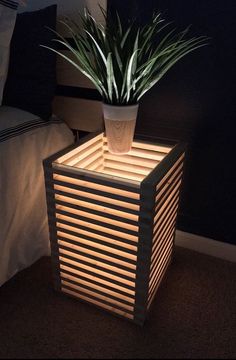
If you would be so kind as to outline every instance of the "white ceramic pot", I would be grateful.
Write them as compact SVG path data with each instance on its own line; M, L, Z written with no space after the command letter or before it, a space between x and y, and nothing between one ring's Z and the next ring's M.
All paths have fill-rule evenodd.
M115 106L111 105L103 104L103 110L105 127L106 135L108 143L108 149L110 153L117 154L127 154L130 150L132 146L133 137L136 124L136 120L138 111L138 104L129 106Z

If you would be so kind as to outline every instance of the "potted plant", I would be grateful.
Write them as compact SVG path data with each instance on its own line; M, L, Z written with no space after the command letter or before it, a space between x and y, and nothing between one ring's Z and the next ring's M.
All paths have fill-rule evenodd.
M73 60L54 48L47 47L65 59L91 80L103 98L103 108L105 127L109 151L118 154L125 154L131 149L139 103L142 96L154 86L176 62L192 51L206 45L206 37L202 36L186 39L189 28L179 33L168 28L170 24L163 19L161 13L155 13L149 23L143 26L138 26L134 21L124 28L118 14L115 19L110 20L105 10L101 8L106 22L106 27L99 23L93 18L86 7L82 16L82 27L68 17L62 22L67 28L73 40L73 44L56 32L57 37L55 41L64 45L73 55Z

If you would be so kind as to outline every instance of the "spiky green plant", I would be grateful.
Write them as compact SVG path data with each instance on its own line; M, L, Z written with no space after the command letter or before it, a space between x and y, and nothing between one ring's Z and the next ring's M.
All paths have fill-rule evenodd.
M161 13L154 14L151 20L147 25L141 26L137 26L135 22L131 23L128 27L124 27L121 22L118 13L115 20L110 21L105 10L101 8L106 21L106 27L97 22L90 13L86 7L84 13L81 17L82 22L82 26L68 18L61 22L67 27L74 43L72 46L63 36L56 32L57 38L55 41L61 44L73 54L73 59L69 57L57 50L50 47L44 46L60 55L91 80L101 95L105 103L115 105L129 105L138 103L142 96L156 84L176 62L191 52L205 45L207 37L203 36L186 39L189 28L176 34L176 29L167 30L170 23L166 23L162 17Z

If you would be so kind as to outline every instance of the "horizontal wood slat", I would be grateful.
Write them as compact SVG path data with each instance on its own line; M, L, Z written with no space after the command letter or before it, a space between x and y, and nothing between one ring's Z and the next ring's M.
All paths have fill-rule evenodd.
M97 199L96 195L103 199L105 201L107 201L106 199L111 199L107 202L112 202L112 200L117 200L121 202L120 205L124 204L129 203L139 206L140 202L139 200L134 199L127 196L125 197L121 195L114 194L111 192L105 192L98 189L93 189L87 188L83 186L72 186L72 184L66 185L66 183L62 183L57 181L55 181L54 189L57 190L62 191L62 192L76 195L85 196L95 199ZM136 209L138 208L137 206Z
M165 276L166 270L167 270L171 260L171 257L169 257L166 263L163 264L160 270L160 273L159 277L157 277L156 283L152 293L151 292L148 299L148 303L147 307L149 311L150 305L151 305L154 298L164 276Z
M135 289L135 284L133 281L129 281L120 277L110 276L109 278L109 272L104 275L100 272L94 272L93 269L89 270L82 267L75 260L71 260L66 257L64 257L64 255L59 257L60 261L60 265L63 265L64 265L71 270L70 271L82 278L92 279L97 282L104 283L108 284L121 287L121 288L133 290ZM63 267L61 266L60 267L63 269Z
M83 289L77 285L72 285L71 283L64 281L64 284L62 285L62 289L66 289L71 290L83 296L86 296L89 301L93 303L99 301L101 305L102 304L109 306L111 306L116 309L126 311L131 314L133 313L133 306L128 306L124 304L118 302L104 296L100 296L94 292L87 292Z
M113 313L116 313L124 317L131 319L133 319L133 315L129 313L108 305L96 300L91 301L90 298L79 293L68 289L66 287L62 287L62 291L68 294L78 298L87 302L90 302L99 307L101 307Z
M158 271L154 279L155 279L149 290L148 302L152 296L152 295L156 290L157 284L159 284L160 276L161 278L163 268L165 267L168 262L169 262L170 258L172 252L170 251L172 250L171 247L170 247L165 254L167 256L163 257L161 264L160 262L159 264Z
M104 292L94 287L87 286L83 284L79 284L69 278L65 276L61 275L62 277L62 286L67 285L67 286L73 288L71 289L76 289L84 293L89 295L90 293L95 298L101 299L105 299L112 304L116 304L121 308L127 309L128 310L133 311L134 307L134 305L128 301L127 301L122 298L120 298L115 296L110 292Z
M74 276L68 274L62 271L61 276L62 280L65 280L71 282L72 284L79 285L84 288L87 289L91 289L100 294L107 294L112 298L131 305L135 303L135 301L134 297L129 296L126 294L127 295L122 295L114 290L107 289L100 285L91 284L89 281L85 281Z
M132 240L128 239L129 243L126 241L127 237L125 233L123 238L120 233L118 237L116 233L109 233L105 228L102 232L97 229L90 228L89 226L80 226L78 227L74 224L69 221L63 220L65 219L56 218L57 220L56 224L57 228L61 231L65 231L66 230L70 233L83 238L87 240L90 240L96 243L105 244L109 243L109 246L119 249L125 248L128 253L136 254L137 242L133 241L131 246L131 241ZM95 231L98 230L98 232Z
M121 218L125 217L125 211L112 207L107 207L102 204L87 203L87 205L89 210L95 209L93 210L101 211L101 209L104 209L104 213L109 213L114 216L116 217L116 216ZM60 200L57 197L56 207L62 208L66 207L68 212L70 209L72 213L74 209L78 211L81 207L84 208L86 201L79 200L81 201L77 204L74 204L70 203ZM128 210L126 215L127 219L134 221L138 221L139 213L133 212L132 210ZM52 197L49 191L48 196L48 197Z
M60 201L64 203L65 205L68 204L68 205L72 204L80 206L81 202L82 201L97 205L101 205L112 209L119 210L124 212L126 211L131 214L138 215L139 213L139 206L136 205L131 203L120 201L120 200L103 197L99 195L91 195L90 197L91 192L88 196L87 194L89 193L82 192L78 192L81 194L80 195L76 195L55 189L53 192L55 195L56 201Z
M118 273L122 273L122 271L131 273L131 274L136 272L136 265L118 259L118 258L105 255L101 253L94 251L87 251L81 247L77 247L73 246L73 248L69 245L74 245L68 242L66 238L60 237L58 240L58 251L54 252L52 247L52 256L56 255L57 257L61 256L61 261L63 258L65 263L67 258L68 259L75 262L79 259L86 257L89 264L91 259L98 263L98 267L105 268L107 265L112 268L115 267ZM76 266L72 266L70 263L70 267L76 268Z
M108 186L113 187L116 189L123 190L135 193L135 194L139 194L139 190L140 186L141 185L136 182L129 182L128 184L124 181L120 181L120 179L113 178L105 176L101 176L101 173L91 172L89 174L84 171L79 171L78 173L78 169L76 169L64 166L59 166L55 163L53 166L53 173L55 174L68 176L72 179L76 179L84 181L90 183L95 183L93 184Z
M57 228L58 234L58 235L62 234L71 236L75 242L77 242L81 247L99 251L104 254L116 256L118 258L122 260L127 259L132 263L135 263L136 259L136 255L131 252L131 251L127 249L124 251L115 249L118 247L111 243L107 242L107 245L103 245L105 242L102 241L94 238L91 240L85 238L85 236L81 236L80 230L74 230L74 227L66 225L67 224L57 223L56 230Z
M81 263L77 263L76 265L76 269L81 275L86 276L86 275L91 276L95 279L97 278L115 283L121 286L126 285L131 286L129 287L134 288L134 279L130 278L128 278L120 274L116 275L115 275L110 272L89 266ZM60 254L61 258L64 262L68 262L69 264L69 260L67 258L63 258L63 254Z
M96 260L85 256L86 255L81 255L81 252L79 252L73 253L73 249L77 250L76 249L73 245L68 243L68 242L60 240L58 240L59 248L59 253L61 256L65 255L69 256L71 260L76 259L82 264L88 265L93 267L95 269L99 269L104 271L108 270L107 271L114 275L124 276L125 278L130 279L135 279L136 275L135 273L135 269L128 269L124 270L124 269L119 267L115 264L111 265L106 262L100 260L99 262L97 256Z
M138 226L138 217L136 217L136 219L124 217L126 216L121 216L120 212L118 217L112 210L113 209L108 209L108 211L106 207L106 211L100 211L104 209L103 207L98 207L95 209L82 206L77 206L75 210L75 208L71 208L57 204L56 205L56 209L58 214L69 216L73 218L79 218L81 214L85 211L88 215L89 218L89 216L93 217L93 215L103 216L105 218L109 220L113 220L124 223L124 227L126 227L126 223L134 226Z
M135 300L135 289L126 285L122 285L120 286L114 283L109 281L105 281L104 279L96 278L96 281L94 278L86 276L80 275L78 278L78 272L75 267L72 266L74 265L68 264L65 261L61 260L60 265L60 271L62 271L67 274L71 275L77 278L77 282L85 281L89 281L92 284L96 286L101 286L106 289L109 290L114 291L119 294L123 296L126 296L130 298Z
M141 157L136 157L129 155L122 155L122 160L123 164L132 164L138 166L144 166L149 169L150 172L159 162L155 160L149 159L144 159ZM109 152L104 149L104 158L105 162L108 160L119 162L121 161L121 156L109 153Z
M105 216L99 215L94 215L90 213L82 211L78 211L78 215L76 216L70 216L70 214L65 215L58 212L57 213L57 218L59 219L63 219L69 221L73 224L80 224L80 220L83 221L87 221L94 224L101 226L105 226L111 229L115 230L129 234L136 236L138 235L138 231L139 229L138 224L134 225L131 225L124 222L111 219Z
M113 184L110 186L103 185L99 183L86 181L67 176L54 174L53 177L54 180L54 184L62 185L67 187L81 190L98 194L109 197L109 195L115 198L117 197L119 199L125 201L127 200L138 204L139 202L140 197L139 193L133 192L132 190L130 191L124 190L113 186Z

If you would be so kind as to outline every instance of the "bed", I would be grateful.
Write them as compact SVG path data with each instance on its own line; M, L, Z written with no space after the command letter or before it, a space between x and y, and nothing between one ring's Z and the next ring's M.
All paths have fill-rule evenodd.
M28 267L42 256L50 254L49 243L48 226L46 212L46 204L43 168L42 163L43 159L73 143L74 139L71 131L65 123L53 116L49 121L45 121L30 113L13 107L3 106L0 109L0 201L1 205L0 210L0 286L22 269Z
M52 105L57 83L56 74L56 58L50 53L45 51L39 44L49 44L54 35L47 27L55 28L57 17L57 5L51 5L35 11L25 8L23 13L18 12L18 0L0 0L0 204L0 286L21 270L28 267L41 257L50 254L43 167L43 160L54 153L68 146L74 142L74 136L68 125L56 116Z
M99 6L94 4L94 0L74 0L67 2L59 0L20 1L27 6L18 6L18 0L0 0L0 155L0 286L21 270L31 265L42 256L50 255L50 251L43 169L42 163L44 159L73 143L75 132L78 136L78 131L89 132L99 130L102 124L101 105L100 101L94 101L94 93L88 100L88 90L92 86L79 74L73 72L73 67L68 67L67 62L56 61L56 55L39 46L40 44L52 46L52 39L56 36L47 28L56 29L61 16L75 13L74 9L86 5L91 6L91 10L100 13ZM71 94L71 86L75 87L79 86L79 94L85 89L85 98L65 95L65 89ZM63 94L58 94L58 89L63 86ZM99 0L100 4L104 6L106 0Z

